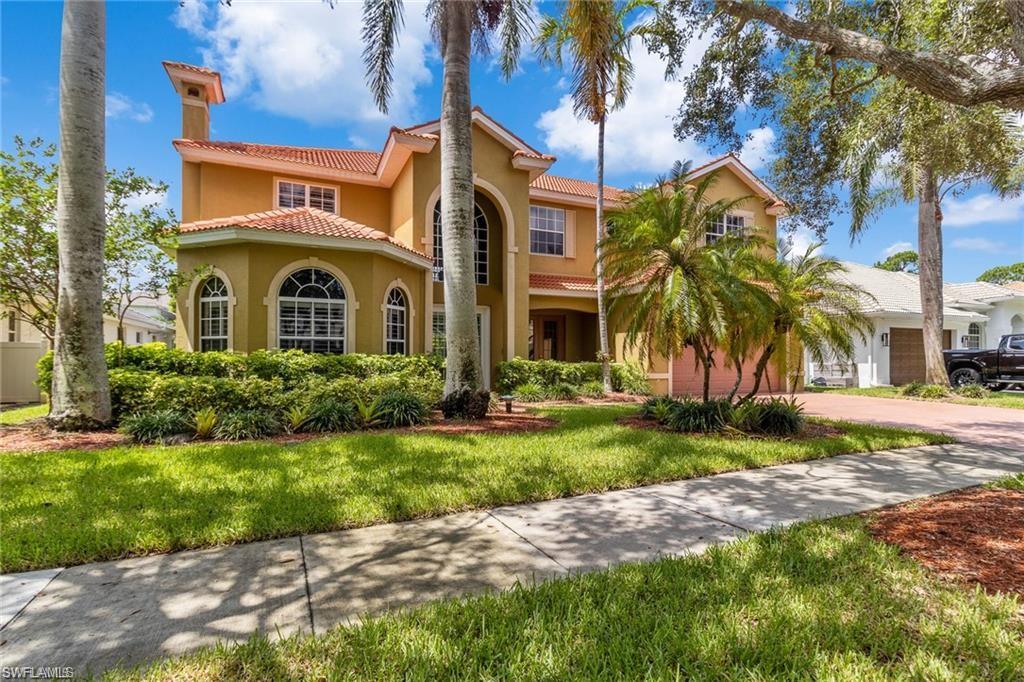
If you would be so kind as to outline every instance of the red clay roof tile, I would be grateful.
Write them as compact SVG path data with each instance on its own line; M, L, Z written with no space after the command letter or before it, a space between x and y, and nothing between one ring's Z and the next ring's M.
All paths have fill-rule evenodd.
M597 187L596 183L566 177L547 174L542 174L532 181L531 187L538 189L588 198L596 198ZM616 187L605 185L605 200L616 201L621 200L626 193L626 191Z
M374 175L381 155L377 152L368 151L258 144L254 143L210 141L185 139L178 139L173 142L177 149L187 148L217 151L251 157L304 164L322 168Z
M543 273L529 273L529 288L573 292L597 292L596 280L592 277Z

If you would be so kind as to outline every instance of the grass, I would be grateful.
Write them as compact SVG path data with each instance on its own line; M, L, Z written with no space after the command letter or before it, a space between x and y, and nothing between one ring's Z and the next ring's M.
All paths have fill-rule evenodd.
M518 502L528 502L846 453L950 442L943 436L848 423L842 436L791 441L688 436L621 426L614 421L636 407L563 407L543 410L562 423L551 431L514 435L460 435L357 433L286 445L277 443L197 444L177 446L127 446L103 450L0 455L0 478L5 482L0 504L5 533L0 548L0 572L19 571L396 521Z
M941 581L893 547L870 539L862 518L852 517L835 521L811 523L749 537L734 544L714 547L703 555L628 565L534 586L518 586L504 593L434 603L408 611L391 613L312 637L294 637L272 645L262 636L236 647L220 646L139 670L110 672L108 679L245 681L319 679L430 680L469 679L591 680L596 679L816 679L1019 680L1024 666L1024 624L1017 599L962 588Z
M979 399L965 398L957 396L936 400L900 395L898 387L884 386L861 388L854 387L842 388L806 387L807 392L833 393L851 395L859 395L871 397L919 400L930 402L940 402L1020 409L1024 409L1024 393L1004 391L998 392L992 392L985 398Z
M0 425L16 425L34 419L47 416L48 410L48 406L45 403L13 408L4 408L0 413Z
M988 487L993 488L1019 491L1024 492L1024 473L1017 473L1019 474L1009 476L989 484Z

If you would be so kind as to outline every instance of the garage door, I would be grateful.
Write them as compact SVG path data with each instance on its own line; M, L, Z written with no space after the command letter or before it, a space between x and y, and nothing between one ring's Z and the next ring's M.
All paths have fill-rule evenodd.
M674 360L672 370L672 395L701 395L703 388L703 370L699 365L695 365L693 351L688 347L683 356ZM715 361L720 365L712 368L710 383L710 394L719 396L727 395L732 388L736 378L735 369L722 366L722 359L719 355ZM759 389L759 393L778 392L783 390L779 383L777 371L773 363L769 363ZM739 392L741 396L753 387L753 373L756 363L756 359L746 362L745 371Z
M889 353L890 359L890 382L894 385L900 385L916 381L924 381L926 375L924 354L923 333L921 329L905 328L891 328ZM952 330L945 330L943 336L943 349L951 348Z

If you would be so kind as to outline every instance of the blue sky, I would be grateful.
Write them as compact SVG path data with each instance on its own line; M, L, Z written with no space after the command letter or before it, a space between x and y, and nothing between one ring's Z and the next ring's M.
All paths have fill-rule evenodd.
M422 4L406 2L406 24L396 63L397 91L389 117L377 112L363 83L358 2L341 3L333 10L318 0L276 3L235 0L231 7L189 0L183 7L172 1L108 2L107 135L108 166L130 167L171 184L166 205L178 208L179 160L170 143L180 132L180 104L160 64L167 59L206 64L222 71L228 102L212 109L213 139L378 150L391 124L403 126L436 117L440 99L440 65L422 17ZM9 148L13 136L57 138L57 89L61 4L56 2L3 2L0 6L0 83L3 148ZM593 179L594 126L573 120L562 74L526 59L516 77L506 82L486 57L473 63L473 101L536 147L558 156L553 173ZM621 187L648 181L667 170L676 158L700 162L714 155L691 140L679 142L672 137L672 116L686 93L679 83L666 83L658 60L641 47L633 52L638 72L630 103L608 123L608 182ZM987 267L1024 260L1024 199L1000 201L981 188L945 202L945 271L947 281L972 280ZM825 249L837 257L869 263L916 242L916 211L912 205L888 209L855 245L849 245L846 217L837 215ZM762 171L775 133L768 126L754 130L742 156L756 171ZM703 46L694 43L689 57L696 61ZM810 236L797 233L796 241L803 244ZM541 5L542 11L552 11L555 5Z

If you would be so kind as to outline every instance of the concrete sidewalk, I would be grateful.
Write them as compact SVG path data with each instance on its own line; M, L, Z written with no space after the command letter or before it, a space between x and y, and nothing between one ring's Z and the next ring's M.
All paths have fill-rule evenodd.
M505 588L519 581L541 580L621 562L650 560L666 554L695 553L750 532L809 519L848 514L981 483L1024 470L1024 453L984 446L951 445L843 456L607 493L360 529L73 567L65 570L2 576L3 614L17 614L0 632L0 663L5 666L73 666L79 674L180 653L220 640L240 641L258 629L273 637L319 632L366 614L441 598Z

